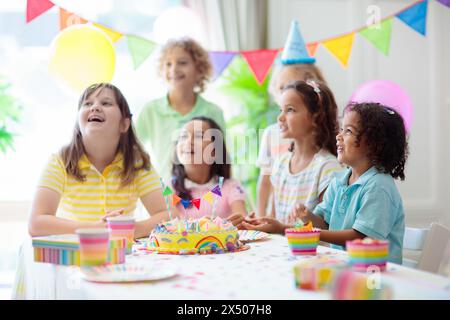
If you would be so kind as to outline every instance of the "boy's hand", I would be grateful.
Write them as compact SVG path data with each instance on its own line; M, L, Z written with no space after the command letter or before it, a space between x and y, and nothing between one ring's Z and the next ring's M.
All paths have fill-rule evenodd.
M251 219L247 219L241 223L242 227L248 230L254 230L266 232L271 233L276 233L283 234L285 229L286 229L286 226L277 220L273 218L264 217L262 218Z
M310 213L306 207L302 204L297 204L293 209L288 218L288 223L294 223L300 219L301 220L304 222L307 222L312 219L309 218Z

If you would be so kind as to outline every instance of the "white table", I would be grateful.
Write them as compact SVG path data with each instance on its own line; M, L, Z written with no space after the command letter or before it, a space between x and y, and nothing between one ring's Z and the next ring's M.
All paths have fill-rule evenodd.
M214 299L302 299L330 299L331 295L325 291L317 292L297 289L294 284L293 267L297 262L308 257L294 256L290 253L285 236L271 235L271 239L250 243L250 250L240 252L214 255L171 255L151 254L139 250L127 257L127 263L136 264L153 264L161 268L176 266L179 275L172 278L153 282L124 284L104 284L85 281L79 268L31 262L28 257L26 277L27 289L27 298L52 299L180 299L191 300ZM382 282L389 284L393 290L394 299L450 299L450 279L440 276L408 268L394 264L388 264L388 270L381 275ZM318 246L318 255L328 255L346 260L346 252ZM25 253L29 255L32 251L28 248Z

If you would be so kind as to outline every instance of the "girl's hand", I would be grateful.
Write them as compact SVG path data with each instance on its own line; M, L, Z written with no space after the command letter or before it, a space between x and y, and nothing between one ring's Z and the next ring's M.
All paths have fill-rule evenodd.
M266 232L271 233L276 233L283 234L286 228L286 226L277 220L273 218L264 217L262 218L251 219L247 219L241 223L242 227L248 230L254 230Z
M113 217L121 215L124 213L124 209L120 209L116 210L110 211L105 214L105 217L104 215L102 219L105 223L108 217Z
M118 209L120 210L115 210L108 212L98 221L93 223L93 227L102 228L107 228L107 218L110 217L118 216L124 213L124 209Z
M227 218L234 226L239 227L240 223L241 224L243 220L244 222L245 216L243 214L239 213L236 213L232 214Z
M302 204L297 204L293 209L288 218L288 223L294 223L300 219L301 220L304 222L311 220L309 216L310 213L309 212L306 207Z

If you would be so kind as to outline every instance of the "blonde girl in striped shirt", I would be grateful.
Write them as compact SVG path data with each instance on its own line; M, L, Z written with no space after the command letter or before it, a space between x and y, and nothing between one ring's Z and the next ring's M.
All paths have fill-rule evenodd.
M150 215L148 219L136 222L135 238L147 236L157 223L169 217L160 187L159 177L151 165L149 156L143 149L136 137L132 123L130 110L127 102L119 89L110 84L102 83L88 87L79 100L78 115L72 140L69 145L63 147L57 155L53 155L42 175L33 201L29 226L30 236L73 233L78 228L106 226L106 217L124 214L132 216L139 198Z

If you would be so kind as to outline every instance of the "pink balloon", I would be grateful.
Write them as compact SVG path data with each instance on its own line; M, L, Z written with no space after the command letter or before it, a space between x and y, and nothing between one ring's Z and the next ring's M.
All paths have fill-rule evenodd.
M413 114L411 101L407 94L400 86L393 82L384 80L373 80L362 84L355 90L350 99L350 102L362 103L363 102L376 102L391 108L398 112L402 117L404 121L406 132L409 133L412 121Z

